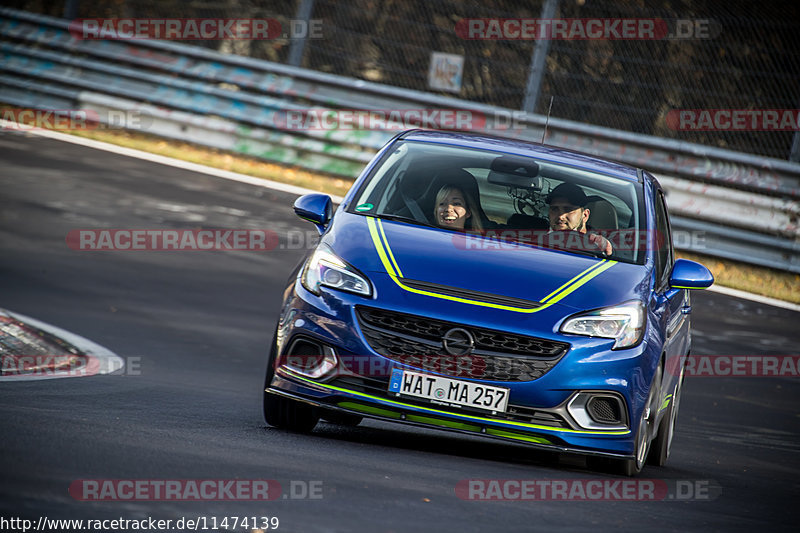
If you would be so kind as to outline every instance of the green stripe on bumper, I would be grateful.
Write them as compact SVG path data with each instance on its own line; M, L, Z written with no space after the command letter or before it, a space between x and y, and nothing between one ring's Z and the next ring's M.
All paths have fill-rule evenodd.
M342 393L354 397L376 402L386 407L412 410L418 412L422 411L433 415L441 415L451 418L457 418L466 422L496 424L528 430L546 431L556 433L566 433L576 435L596 435L619 436L627 435L631 433L629 429L605 431L591 430L579 430L563 428L559 428L509 420L501 420L482 417L476 415L455 413L438 409L405 403L368 394L312 380L285 368L280 368L282 372L303 383L329 391Z
M554 444L545 438L504 431L490 428L486 428L486 434L488 435L497 436L517 440L542 444Z

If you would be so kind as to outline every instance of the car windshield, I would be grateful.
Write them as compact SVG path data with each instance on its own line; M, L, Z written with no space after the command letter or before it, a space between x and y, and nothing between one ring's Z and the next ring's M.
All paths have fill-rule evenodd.
M552 161L472 148L417 142L402 142L384 158L361 187L348 210L353 213L386 218L405 223L436 227L444 230L468 232L473 238L560 249L579 254L592 255L640 264L644 263L643 220L642 188L639 183ZM552 196L553 209L568 210L583 202L589 218L583 224L589 232L582 233L551 226L548 194L567 191L563 197ZM611 255L594 241L598 233L611 243ZM582 211L571 211L572 220L580 220Z

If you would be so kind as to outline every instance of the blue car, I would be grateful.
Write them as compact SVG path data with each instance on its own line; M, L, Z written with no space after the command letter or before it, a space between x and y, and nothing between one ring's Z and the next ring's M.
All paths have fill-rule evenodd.
M365 417L506 440L548 450L583 454L628 475L636 475L646 463L664 465L669 454L679 406L685 360L690 351L690 290L710 287L714 276L700 264L674 257L664 191L654 177L644 170L545 145L467 133L413 130L396 135L370 162L334 213L330 197L318 193L299 197L293 206L297 215L315 225L321 236L317 246L291 275L285 292L266 373L263 416L270 426L310 432L320 420L356 425Z

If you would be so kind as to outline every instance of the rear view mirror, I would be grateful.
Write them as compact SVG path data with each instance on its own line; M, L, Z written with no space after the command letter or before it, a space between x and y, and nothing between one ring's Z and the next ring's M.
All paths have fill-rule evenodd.
M491 183L508 187L541 190L542 186L542 178L538 176L539 170L539 166L536 162L526 158L511 156L500 156L492 161L489 173L487 179Z

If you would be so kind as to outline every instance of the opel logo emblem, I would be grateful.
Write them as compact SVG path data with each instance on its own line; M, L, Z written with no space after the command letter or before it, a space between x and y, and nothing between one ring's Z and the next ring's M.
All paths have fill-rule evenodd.
M445 351L450 355L459 356L470 354L472 352L474 345L474 340L471 334L466 330L462 328L452 328L445 333L442 340L442 345Z

